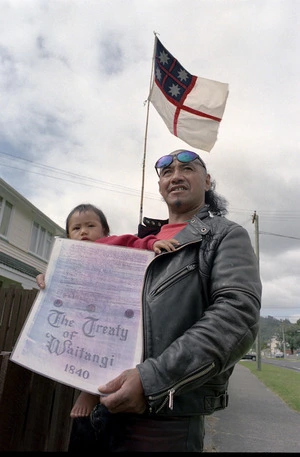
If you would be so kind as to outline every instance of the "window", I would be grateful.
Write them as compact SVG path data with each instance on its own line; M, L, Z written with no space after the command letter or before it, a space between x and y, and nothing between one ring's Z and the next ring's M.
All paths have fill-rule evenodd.
M5 201L1 196L0 198L0 235L6 237L8 232L9 224L11 216L13 206L7 201Z
M52 234L38 224L39 223L34 222L32 230L30 246L30 252L35 254L44 259L48 260L49 258L53 241L53 237Z

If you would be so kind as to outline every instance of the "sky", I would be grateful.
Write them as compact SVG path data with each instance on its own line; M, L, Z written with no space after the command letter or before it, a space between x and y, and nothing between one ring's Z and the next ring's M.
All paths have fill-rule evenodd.
M294 321L300 318L300 130L299 126L300 110L300 2L291 0L0 0L1 11L0 20L0 177L62 228L70 210L81 203L91 203L101 208L107 216L112 234L136 233L138 224L143 216L164 219L168 217L167 208L159 194L154 164L159 157L180 148L187 148L200 154L217 185L216 190L229 201L228 218L237 222L247 229L258 256L263 289L261 315ZM189 72L197 76L229 84L229 94L215 145L210 152L195 149L171 134L152 104L147 103L150 88L155 32L163 44ZM255 210L258 217L255 224L253 218Z

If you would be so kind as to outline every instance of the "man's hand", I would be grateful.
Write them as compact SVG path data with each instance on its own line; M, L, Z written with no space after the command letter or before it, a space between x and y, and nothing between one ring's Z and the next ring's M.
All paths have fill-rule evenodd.
M147 409L147 403L144 394L143 389L138 370L136 368L127 370L122 373L116 378L104 385L99 387L98 389L100 393L100 403L106 406L111 413L124 413L122 412L141 414ZM102 396L101 394L106 394L106 396Z

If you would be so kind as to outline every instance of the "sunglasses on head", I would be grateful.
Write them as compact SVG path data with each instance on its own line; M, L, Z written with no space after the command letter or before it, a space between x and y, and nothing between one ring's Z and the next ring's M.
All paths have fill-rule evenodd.
M199 155L194 152L190 151L182 151L178 153L171 155L167 155L163 156L159 159L157 161L155 164L155 168L158 175L159 176L160 176L161 170L166 167L170 166L174 159L175 157L179 162L184 163L188 163L198 159L205 170L206 170L206 167Z

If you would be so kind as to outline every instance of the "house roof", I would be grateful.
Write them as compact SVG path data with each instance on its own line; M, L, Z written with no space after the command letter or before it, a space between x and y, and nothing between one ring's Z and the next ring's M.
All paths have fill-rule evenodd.
M6 254L0 252L0 264L2 264L6 266L21 272L27 275L35 278L39 273L40 275L40 271L29 265Z
M5 181L0 177L0 195L3 192L9 196L8 200L15 206L18 202L22 208L26 208L27 211L30 211L31 216L36 220L36 222L40 223L48 230L56 236L64 236L65 232L64 228L61 227L49 218L46 214L41 211L28 200L24 196L18 192Z

